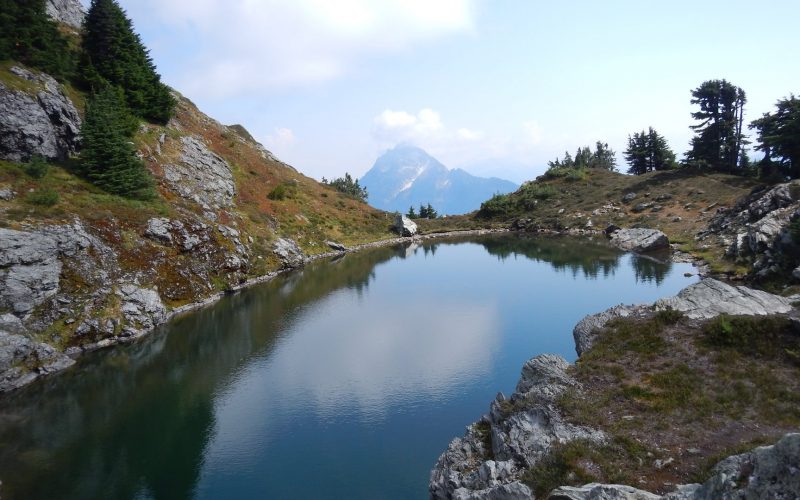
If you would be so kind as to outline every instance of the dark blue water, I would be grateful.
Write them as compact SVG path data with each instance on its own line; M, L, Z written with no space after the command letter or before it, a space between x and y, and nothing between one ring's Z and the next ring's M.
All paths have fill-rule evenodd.
M620 253L604 244L585 239L496 236L373 250L314 265L228 298L213 306L175 320L143 342L87 356L70 372L0 399L0 495L4 498L199 498L426 498L428 472L449 441L484 412L497 391L512 392L524 361L546 351L575 360L572 327L583 316L619 303L649 302L674 293L697 279L683 276L693 268Z

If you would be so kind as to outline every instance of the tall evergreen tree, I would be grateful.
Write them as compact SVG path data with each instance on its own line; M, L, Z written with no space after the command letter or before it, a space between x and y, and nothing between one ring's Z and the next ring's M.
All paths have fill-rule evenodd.
M80 173L93 183L111 193L133 198L146 199L153 196L152 179L144 164L136 155L136 150L130 141L131 129L131 118L126 109L122 90L108 86L99 92L93 95L87 104L84 123L81 130L83 143L81 157Z
M664 137L659 134L650 126L647 132L636 133L628 137L628 147L623 154L629 165L628 173L637 175L656 170L665 170L671 168L675 160L675 154L670 150Z
M46 14L45 0L0 0L0 60L14 60L43 71L59 79L67 78L72 72L74 65L74 56L69 50L67 41L59 32L55 22Z
M172 115L175 103L168 87L162 83L152 60L138 35L133 29L132 23L115 0L93 0L84 22L84 33L81 58L81 74L87 85L96 90L108 84L118 86L124 90L126 103L132 112L138 116L160 123L166 123Z
M692 117L701 123L689 127L697 133L691 140L691 148L685 156L688 164L729 172L736 172L739 168L746 143L742 131L744 107L746 100L745 92L740 88L723 79L705 81L696 89L692 91L691 103L699 105L700 110L692 113Z
M780 170L782 174L794 178L800 178L800 100L793 95L780 100L776 103L776 111L772 113L765 113L761 118L754 120L750 127L756 129L758 143L754 148L763 152L765 156L763 161L766 165L775 164Z

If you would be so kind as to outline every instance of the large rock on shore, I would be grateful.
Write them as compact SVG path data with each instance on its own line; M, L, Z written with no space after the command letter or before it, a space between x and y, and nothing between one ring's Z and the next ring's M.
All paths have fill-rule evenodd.
M294 240L286 238L278 238L273 245L273 250L276 256L280 259L283 268L287 269L301 267L305 261L305 257L299 246Z
M522 472L535 464L548 452L552 445L578 439L602 440L606 437L600 432L566 423L556 405L557 398L568 388L579 389L579 385L566 371L569 365L562 357L554 355L542 355L529 360L523 368L516 390L507 401L501 394L491 405L489 414L467 428L465 437L453 439L445 453L440 456L431 474L429 488L431 497L437 499L487 499L530 498L532 494L529 488L519 481Z
M417 224L403 214L397 214L394 223L393 227L395 231L397 231L399 235L407 237L414 236L417 232Z
M643 228L623 228L612 232L610 235L610 240L612 244L625 251L629 251L637 253L645 253L669 248L669 241L666 235L659 230Z
M79 113L58 82L48 75L13 66L8 71L18 79L25 82L26 90L16 90L4 83L0 82L0 159L15 161L26 161L36 154L52 160L56 159L61 160L76 152L79 146L81 122Z

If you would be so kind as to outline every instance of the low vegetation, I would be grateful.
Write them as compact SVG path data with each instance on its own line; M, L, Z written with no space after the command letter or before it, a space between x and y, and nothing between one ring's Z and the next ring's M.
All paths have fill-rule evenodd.
M671 485L704 480L711 462L759 443L775 440L800 426L800 363L797 356L800 336L797 325L785 317L736 317L722 316L706 321L692 320L672 311L661 311L643 319L619 319L609 323L599 334L592 349L581 357L571 370L584 389L565 392L559 402L568 421L602 430L610 437L607 444L579 441L556 447L540 465L528 471L525 478L539 494L561 484L577 485L595 481L627 484L662 493L671 490Z

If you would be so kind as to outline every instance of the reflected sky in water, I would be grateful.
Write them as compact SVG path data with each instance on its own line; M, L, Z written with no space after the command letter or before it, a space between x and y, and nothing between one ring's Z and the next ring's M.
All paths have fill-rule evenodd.
M143 342L86 357L79 368L0 400L0 495L12 498L426 498L427 472L448 442L485 411L498 389L510 394L525 360L544 351L575 359L571 328L582 316L621 302L649 302L674 293L695 280L682 275L692 267L619 253L599 240L494 236L379 249L309 266L304 270L232 296L210 308L179 318Z

